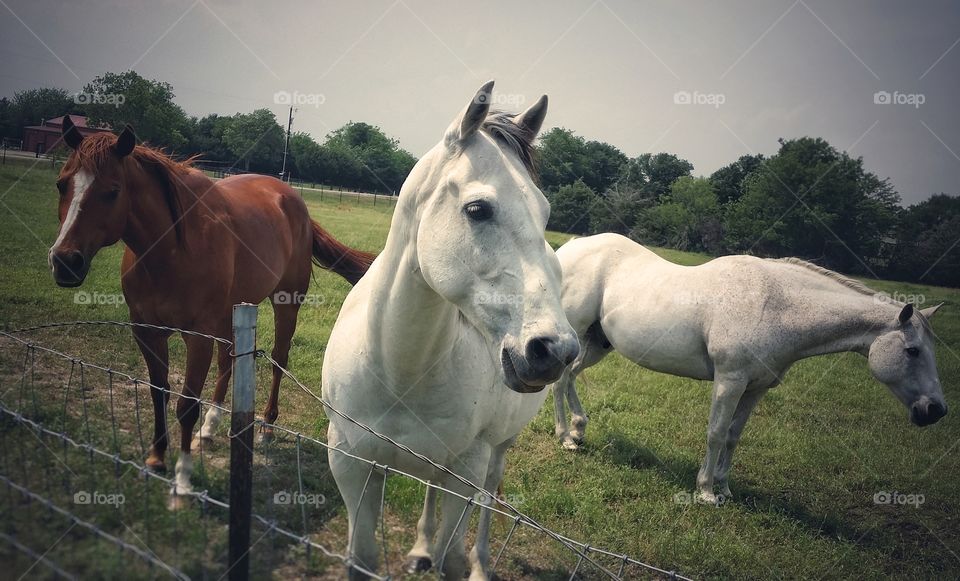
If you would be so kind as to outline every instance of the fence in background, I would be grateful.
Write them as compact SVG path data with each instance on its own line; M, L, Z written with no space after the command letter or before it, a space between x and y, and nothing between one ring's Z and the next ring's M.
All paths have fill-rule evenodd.
M625 555L573 540L542 525L510 503L335 408L255 346L256 306L237 307L235 311L236 345L223 338L204 336L232 346L234 353L234 389L231 409L164 389L113 368L88 361L23 337L26 333L55 328L101 326L133 327L137 324L114 321L58 322L0 334L0 340L12 347L0 352L21 354L5 373L0 366L0 428L8 444L0 446L0 487L6 488L11 515L21 515L1 525L0 542L23 554L58 577L72 578L75 574L49 556L53 547L31 545L32 518L23 519L23 504L42 506L49 521L70 524L57 543L78 529L134 558L150 572L179 577L246 579L250 569L249 555L263 542L287 542L281 562L268 563L266 573L291 568L304 577L330 566L356 565L349 556L326 546L343 538L346 532L311 526L306 500L315 497L333 478L318 479L304 463L314 452L343 454L370 465L370 469L460 497L471 506L506 517L510 527L495 552L494 570L522 531L554 542L572 561L564 566L571 579L583 577L621 579L640 574L680 579L684 577ZM329 446L322 440L282 425L267 424L253 417L256 358L264 358L321 406L476 491L470 498L417 476ZM204 411L214 406L231 416L229 464L201 447L194 481L203 481L204 489L185 494L191 501L186 511L168 511L163 505L175 480L151 471L138 459L145 457L149 442L140 422L153 420L142 408L151 390L161 390L170 398L188 398ZM384 557L381 572L366 571L373 579L386 579L399 570L389 548L397 545L387 524L386 484L381 491L361 491L381 496L380 538ZM295 468L295 489L274 492L271 455L287 457ZM108 504L111 495L102 489L127 492L136 502L124 508L121 530L115 513L79 509ZM256 473L253 431L268 426L279 435L274 443L262 446ZM38 357L69 367L62 389L50 386L63 380L49 364L38 364ZM280 494L299 499L283 519L276 505ZM27 456L28 445L56 457L54 469L43 462L45 455ZM438 572L449 544L433 562ZM77 488L78 481L86 482L93 493ZM269 487L267 495L255 493L258 485ZM199 335L190 331L162 328L170 331ZM251 541L253 527L262 532ZM274 503L253 501L272 497ZM99 576L103 571L80 571ZM21 475L14 474L19 459Z

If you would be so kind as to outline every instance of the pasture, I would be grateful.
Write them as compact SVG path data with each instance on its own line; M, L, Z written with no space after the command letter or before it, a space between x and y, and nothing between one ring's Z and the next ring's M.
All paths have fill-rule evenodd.
M960 576L960 491L953 481L960 469L960 372L960 291L864 279L874 290L922 297L926 306L946 302L932 323L939 337L937 358L946 398L955 411L934 426L922 430L909 424L906 410L868 373L864 359L852 353L801 361L759 405L744 433L730 485L736 500L719 508L689 503L703 452L710 397L709 384L644 371L614 354L586 372L577 386L591 421L584 446L577 454L563 451L553 435L553 409L549 402L522 435L507 459L504 492L521 510L567 536L697 578L950 578ZM126 307L118 303L120 246L101 250L82 288L58 289L51 279L45 254L57 233L55 175L47 164L9 160L0 170L0 329L16 329L52 321L128 319ZM105 467L83 471L130 491L122 510L109 506L86 507L85 517L132 544L149 549L194 577L220 577L223 573L225 513L195 510L166 512L166 488L122 481L108 462ZM20 389L23 349L0 338L0 403L15 409L19 392L39 415L76 432L91 428L99 442L110 440L111 418L103 380L63 397L70 364L41 364L31 390ZM57 543L66 527L38 503L24 503L8 490L0 490L4 531L40 553L53 544L47 557L68 570L93 576L163 577L162 571L133 563L116 549L76 530ZM62 482L65 467L87 467L84 453L53 447L4 418L0 423L0 470L4 476L52 498L65 499L81 485ZM327 339L349 285L339 277L316 270L294 339L289 367L304 383L319 393L321 363ZM96 327L47 330L24 335L40 343L143 378L147 375L127 328ZM345 244L370 252L383 248L393 205L330 199L303 192L314 218ZM328 546L342 552L346 518L322 449L304 446L304 480L327 501L309 509L306 529ZM294 441L282 436L266 450L258 448L254 503L299 530L301 513L292 507L270 508L268 494L295 489L298 476ZM507 579L566 579L575 560L539 536L526 532L513 542L497 572ZM253 573L264 576L341 576L340 564L315 559L306 566L302 547L263 531L254 530ZM411 540L423 497L420 485L394 478L387 489L389 545L395 575ZM287 381L282 385L279 424L324 440L326 420L316 401ZM225 498L228 443L223 426L216 447L206 451L206 465L195 473L195 488ZM8 576L47 574L32 559L0 541L0 559ZM273 332L269 303L260 307L259 345L270 350ZM171 384L177 390L182 376L183 346L173 341ZM128 426L135 408L129 392L117 391L117 409ZM688 266L706 261L708 257L663 249L664 257ZM912 495L922 503L877 503L883 492ZM138 459L135 428L119 434L131 458ZM494 525L494 552L510 525L501 522ZM266 386L269 369L260 361L258 386ZM568 236L548 232L548 241L556 247ZM212 375L203 394L207 400L212 392ZM261 412L265 394L260 390L256 409Z

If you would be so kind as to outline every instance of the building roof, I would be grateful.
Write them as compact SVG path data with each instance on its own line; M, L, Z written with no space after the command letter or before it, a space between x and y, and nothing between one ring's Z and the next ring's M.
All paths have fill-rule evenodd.
M32 129L47 132L55 132L59 133L62 129L63 121L65 116L61 116L45 120L41 125L28 126L24 129ZM70 117L76 127L83 132L88 132L109 131L110 127L101 127L89 126L87 117L80 115L71 114Z

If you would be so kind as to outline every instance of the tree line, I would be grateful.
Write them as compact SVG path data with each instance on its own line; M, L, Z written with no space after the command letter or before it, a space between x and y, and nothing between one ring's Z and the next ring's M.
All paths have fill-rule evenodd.
M541 186L551 203L550 229L580 234L617 232L643 243L716 255L742 253L768 257L798 256L841 272L960 287L960 197L940 194L903 209L899 195L889 181L865 170L862 158L853 158L819 138L805 137L779 140L779 150L771 156L746 155L705 177L693 176L693 164L672 153L644 154L631 159L610 144L586 140L567 129L555 128L542 135L539 146Z
M540 185L551 203L550 229L578 234L617 232L643 243L711 254L746 253L770 257L797 256L843 272L960 287L960 197L940 194L904 209L890 181L865 170L862 158L853 158L818 137L781 139L776 154L745 155L705 177L695 176L693 164L672 153L646 153L631 159L612 144L585 139L569 129L555 128L541 135L537 148ZM189 116L174 101L173 86L129 72L100 75L85 86L82 99L60 88L40 88L16 93L12 98L0 98L0 137L20 137L23 127L68 113L85 114L92 124L133 125L141 139L181 156L199 155L202 160L234 165L248 172L279 173L285 131L269 108L228 115ZM291 135L287 168L300 180L387 194L397 192L416 160L375 125L352 121L318 141L305 132ZM90 97L123 94L123 103Z
M198 156L199 160L241 170L278 175L281 168L285 131L271 110L265 108L231 115L210 114L202 117L190 116L174 101L175 94L170 83L147 79L132 71L121 73L105 73L86 84L82 92L72 94L61 88L40 88L18 92L11 98L0 98L0 137L21 138L24 126L38 125L44 120L70 113L87 116L91 124L121 128L128 123L132 125L140 139L152 145L162 147L178 157ZM291 134L287 164L289 174L301 180L370 192L396 193L417 160L377 127L363 122L350 122L327 136L321 144L306 133ZM119 100L109 96L123 95Z

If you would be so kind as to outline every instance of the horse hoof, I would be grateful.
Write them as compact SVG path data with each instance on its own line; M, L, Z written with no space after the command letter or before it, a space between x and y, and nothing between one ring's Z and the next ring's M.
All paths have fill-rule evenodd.
M197 435L193 440L191 447L194 451L209 450L213 449L214 445L214 439L209 436Z
M719 506L721 502L716 495L712 492L698 491L695 496L695 499L698 504L704 504L716 506Z
M579 445L576 441L571 438L566 438L562 443L563 448L569 451L576 451L579 449Z
M259 434L258 438L258 442L261 444L267 445L273 442L274 438L273 432L268 432L264 431Z
M190 497L185 495L170 494L167 505L168 510L173 511L178 511L189 507L190 503Z
M163 460L153 456L151 456L146 459L145 464L151 471L155 473L162 474L166 472L166 466Z
M574 442L578 444L582 444L584 440L584 436L583 433L574 431L570 433L570 437Z
M413 574L428 572L432 567L432 560L428 557L412 557L408 559L406 569L408 573Z

